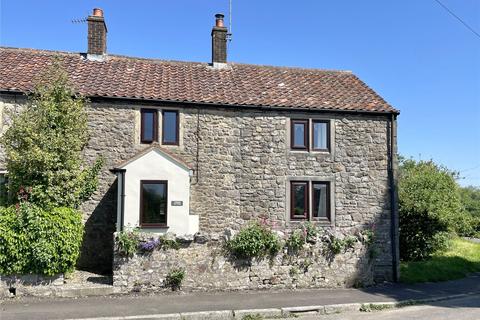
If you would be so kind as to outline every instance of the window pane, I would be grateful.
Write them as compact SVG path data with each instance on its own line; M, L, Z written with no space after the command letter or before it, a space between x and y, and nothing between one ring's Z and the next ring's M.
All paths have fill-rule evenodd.
M313 183L313 217L318 218L328 218L327 195L328 197L328 184L324 183Z
M143 220L142 223L149 224L166 224L167 210L167 192L166 183L142 183L142 202L143 208L142 216Z
M174 111L164 111L163 114L163 142L165 143L169 143L176 144L178 141L177 132L178 124L177 117L178 113Z
M7 185L8 187L8 178L4 175L6 174L0 174L0 202L3 202L7 200L8 194Z
M328 149L327 140L327 134L328 124L324 122L316 122L312 125L314 126L313 131L313 137L314 149L321 149L325 150Z
M147 110L142 110L142 135L141 140L144 142L150 142L154 140L155 140L155 118L156 114L155 111Z
M307 215L308 208L307 207L307 184L305 183L292 183L292 198L293 202L292 207L292 212L293 216L298 217L298 216L302 217L306 217Z
M294 126L294 146L297 147L304 147L306 146L305 137L305 124L301 123L295 123Z

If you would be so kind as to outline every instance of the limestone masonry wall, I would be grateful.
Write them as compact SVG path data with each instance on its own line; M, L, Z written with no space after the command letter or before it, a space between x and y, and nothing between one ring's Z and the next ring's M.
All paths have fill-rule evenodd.
M262 217L272 222L276 230L289 230L297 224L288 220L287 201L289 179L297 177L329 179L333 184L335 221L327 227L346 235L368 226L376 225L378 254L372 263L376 279L391 279L390 207L387 165L387 148L388 124L386 116L331 113L260 111L236 108L212 109L180 106L180 146L163 146L195 168L191 182L190 212L200 216L200 231L208 234L221 233L227 228L238 229L248 221ZM140 105L110 102L92 102L88 109L91 140L84 153L88 162L103 154L106 159L106 166L100 178L99 190L83 207L86 230L80 265L84 269L111 273L116 209L116 177L108 170L148 146L139 142L139 111L141 107L163 108L162 106ZM211 254L215 244L193 244L187 248L170 254L174 262L185 264L191 276L198 273L198 280L218 276L217 271L229 277L221 281L229 286L248 287L259 284L276 275L283 279L280 286L294 285L282 278L291 266L275 260L273 272L253 267L246 273L239 273L220 258L212 262ZM289 117L330 119L332 123L332 153L293 152L289 150ZM359 266L363 265L362 249L339 257L328 266L321 258L308 274L308 280L299 279L296 285L328 286L346 282ZM165 252L156 252L152 256L135 259L122 268L123 274L135 278L134 271L138 267L139 278L144 279L145 270L167 268ZM24 98L4 95L0 97L2 131L10 120L7 111L23 104ZM202 286L192 278L184 286ZM0 167L4 167L4 152L0 149ZM163 272L154 272L160 278ZM253 275L259 272L258 281ZM132 280L125 280L130 287ZM149 263L153 267L142 267Z
M218 291L272 289L288 289L360 286L371 285L374 281L372 248L358 240L353 247L337 255L332 254L329 250L326 243L321 241L307 244L297 253L291 253L284 247L279 254L271 258L267 257L260 260L238 260L230 256L223 248L225 236L215 234L211 237L202 234L194 238L187 239L183 237L179 239L182 244L180 249L161 249L146 253L138 253L131 257L125 257L115 253L114 264L113 283L115 292L158 292L171 290L165 280L169 272L176 269L181 269L185 271L185 277L181 286L182 291Z

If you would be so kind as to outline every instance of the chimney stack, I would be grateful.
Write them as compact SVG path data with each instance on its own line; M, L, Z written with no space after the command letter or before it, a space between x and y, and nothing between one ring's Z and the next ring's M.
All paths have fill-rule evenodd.
M88 24L88 48L87 55L101 56L106 54L106 43L107 29L104 18L103 14L103 10L99 8L93 8L93 14L87 18Z
M215 25L212 29L212 34L211 32L212 40L212 65L219 64L223 64L227 63L227 34L228 30L224 25L224 14L215 14L216 21Z

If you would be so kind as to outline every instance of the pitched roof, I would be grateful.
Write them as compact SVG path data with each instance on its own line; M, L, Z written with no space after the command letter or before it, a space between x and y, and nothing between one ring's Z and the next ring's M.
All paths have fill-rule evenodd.
M139 159L150 152L155 151L159 153L168 159L187 170L192 170L191 166L179 157L174 154L168 150L162 147L156 143L149 146L138 152L130 158L116 165L112 170L123 169L127 165Z
M206 63L168 61L108 55L104 61L95 61L86 59L85 54L30 49L0 48L0 91L31 91L38 76L45 73L55 60L59 61L68 72L70 81L78 93L90 97L133 98L138 99L240 106L257 106L302 109L359 111L366 112L398 112L351 72L252 65L235 63L229 63L226 68L214 68Z

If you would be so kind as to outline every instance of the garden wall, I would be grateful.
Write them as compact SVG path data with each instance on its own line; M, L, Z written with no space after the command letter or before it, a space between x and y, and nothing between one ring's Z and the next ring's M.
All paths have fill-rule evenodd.
M285 247L275 256L252 261L237 259L229 255L224 249L224 244L231 234L229 229L224 236L214 235L210 237L198 234L192 239L179 238L180 249L165 249L161 248L148 253L137 253L129 258L122 256L116 250L114 255L113 282L116 292L154 292L171 290L165 280L169 272L179 268L185 270L185 277L180 288L185 291L213 291L238 290L314 288L362 286L374 284L374 277L373 256L370 252L371 248L359 239L351 247L336 255L331 252L327 243L320 241L305 244L303 249L294 254Z

